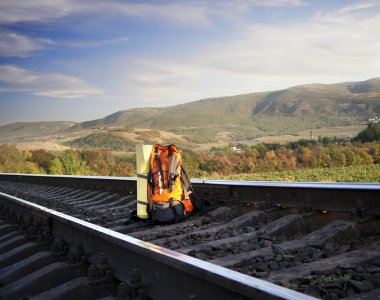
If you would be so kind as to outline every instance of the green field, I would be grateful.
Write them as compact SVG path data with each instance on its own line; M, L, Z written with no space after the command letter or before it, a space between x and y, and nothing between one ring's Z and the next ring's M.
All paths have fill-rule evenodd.
M265 181L312 182L380 182L380 165L368 165L354 166L331 168L300 169L292 171L274 172L251 174L242 174L227 176L209 177L209 179L241 180Z
M309 130L299 131L292 135L280 135L264 136L253 140L257 143L284 143L297 141L300 139L310 139L312 134L312 138L316 140L318 136L331 138L336 137L342 139L350 139L357 135L358 133L366 128L366 125L353 125L349 126L344 126L332 127L320 128Z
M342 126L327 128L323 128L313 129L312 132L313 138L318 138L318 136L324 137L328 137L347 138L352 138L358 134L358 133L366 128L366 125L353 125L351 126ZM301 138L310 138L310 130L306 130L308 131L302 131L295 133Z

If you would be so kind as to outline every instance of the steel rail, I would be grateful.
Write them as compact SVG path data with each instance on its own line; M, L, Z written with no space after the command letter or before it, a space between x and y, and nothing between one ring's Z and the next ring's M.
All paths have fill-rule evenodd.
M363 183L341 182L336 183L332 182L327 182L323 183L317 182L295 182L273 181L242 181L220 180L207 180L195 179L191 181L194 184L219 185L239 186L258 187L263 187L286 188L307 188L312 189L316 188L329 189L337 189L360 190L375 190L380 191L380 183Z
M301 182L268 181L247 181L225 180L192 179L191 182L196 185L222 185L237 186L260 187L290 188L312 188L335 189L362 190L375 190L380 191L380 183L365 183L343 182ZM35 178L58 179L91 180L95 181L100 180L113 181L122 183L129 182L136 182L137 178L135 177L100 176L63 175L35 174L7 173L0 173L0 179L15 178Z
M368 210L378 212L380 209L380 183L328 183L306 182L283 182L261 181L239 181L207 180L195 179L191 181L197 195L212 204L225 202L241 204L265 206L265 207L278 206L296 208L303 207L326 211L349 212L353 210ZM0 180L6 180L57 185L65 185L91 189L105 190L125 194L132 194L136 193L136 177L115 177L93 176L41 175L17 174L12 174L0 173Z
M99 265L99 259L100 253L104 253L107 257L115 277L121 281L127 282L130 278L131 270L138 268L141 273L143 283L146 287L149 296L153 299L235 299L286 299L293 300L298 299L311 300L315 298L285 288L256 278L252 277L170 250L125 235L87 222L30 202L4 193L0 193L0 201L6 208L24 217L33 216L35 222L39 219L50 224L54 236L61 236L72 246L82 242L86 253L89 253L88 259L92 264Z
M261 205L265 207L278 206L296 208L304 207L309 210L313 209L324 211L348 212L359 209L375 211L376 212L380 211L380 184L376 183L327 183L305 182L271 182L249 181L194 180L193 185L201 196L211 202L224 200L224 202L232 201L238 203Z

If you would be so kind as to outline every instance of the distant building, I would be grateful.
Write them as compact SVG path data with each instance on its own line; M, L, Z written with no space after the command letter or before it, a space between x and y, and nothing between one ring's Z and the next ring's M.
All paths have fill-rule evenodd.
M375 123L379 124L380 122L380 117L378 116L371 118L368 119L367 123Z
M229 150L235 153L242 153L243 151L243 150L235 146L233 147L228 148L231 149Z

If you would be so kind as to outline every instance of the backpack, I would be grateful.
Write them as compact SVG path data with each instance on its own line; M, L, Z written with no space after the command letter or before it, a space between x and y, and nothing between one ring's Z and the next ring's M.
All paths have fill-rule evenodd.
M163 146L156 144L152 147L150 158L150 171L147 178L148 213L150 218L153 223L167 224L177 222L188 217L193 209L193 205L192 201L193 191L187 171L183 164L181 154L179 150L175 145Z

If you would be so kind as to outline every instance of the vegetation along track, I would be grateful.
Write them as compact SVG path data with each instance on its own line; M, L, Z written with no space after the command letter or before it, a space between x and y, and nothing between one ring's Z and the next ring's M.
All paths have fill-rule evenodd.
M16 299L29 296L39 299L65 299L69 296L74 299L188 299L237 299L241 298L268 299L312 299L308 295L325 299L370 299L380 296L380 184L321 184L268 182L192 181L197 195L205 204L189 219L178 224L159 226L129 218L136 202L136 183L134 178L118 178L22 175L16 174L0 174L0 299Z

